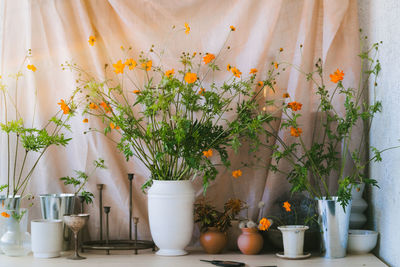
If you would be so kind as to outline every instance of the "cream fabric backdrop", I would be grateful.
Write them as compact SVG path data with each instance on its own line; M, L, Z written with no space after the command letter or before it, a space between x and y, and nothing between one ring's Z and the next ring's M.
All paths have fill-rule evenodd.
M232 51L222 58L219 65L223 67L229 63L236 66L245 74L255 66L261 73L265 72L271 61L276 60L280 46L285 49L279 59L299 65L308 71L320 56L324 61L326 70L330 73L338 68L345 69L345 84L354 85L359 76L359 64L357 58L359 46L358 33L357 0L272 0L258 1L170 0L166 1L126 0L7 0L2 2L1 71L2 76L16 72L27 50L31 47L33 54L31 62L39 69L34 73L28 71L21 86L23 92L17 100L25 116L32 115L35 87L38 91L37 124L43 123L59 108L56 104L60 98L67 98L74 89L74 73L61 70L60 64L67 60L77 63L93 73L101 74L105 63L115 62L123 56L119 46L133 46L133 54L136 58L141 50L147 51L153 43L158 47L166 44L167 57L163 64L172 67L182 51L199 51L217 53L221 48L229 32L229 26L233 24L237 28L229 42ZM126 238L128 234L128 187L127 172L136 173L134 193L134 216L140 217L139 234L141 238L151 238L148 226L146 197L139 189L149 173L136 159L126 162L113 144L100 135L82 133L88 128L79 116L73 119L73 140L66 149L50 149L37 168L29 189L34 194L68 191L57 178L72 174L72 169L81 170L89 169L94 158L103 157L109 169L98 173L89 183L88 188L97 195L96 183L105 183L104 204L111 206L111 238ZM222 170L216 182L210 186L207 195L216 205L221 206L229 197L238 197L255 206L249 211L253 219L257 217L255 208L260 200L266 201L266 211L271 210L273 201L288 188L285 178L261 169L243 169L244 175L238 179L233 179L229 171ZM287 89L293 99L303 103L304 137L310 131L313 114L317 105L317 100L304 78L297 71L287 71L279 79L277 87L279 94ZM91 236L97 239L99 226L97 200L89 207ZM2 135L0 175L1 182L5 182L6 162L4 139ZM186 21L191 27L190 35L185 35L183 31L171 35L172 24L181 29ZM40 217L40 206L37 200L30 214L31 219ZM89 46L87 38L94 34L97 38L95 46ZM202 195L200 181L195 181L198 196ZM263 152L265 163L269 162L269 152ZM233 157L233 167L242 160L238 157ZM92 126L101 126L100 122L91 121ZM246 157L247 153L244 148L240 157ZM301 53L299 48L300 44L304 46Z

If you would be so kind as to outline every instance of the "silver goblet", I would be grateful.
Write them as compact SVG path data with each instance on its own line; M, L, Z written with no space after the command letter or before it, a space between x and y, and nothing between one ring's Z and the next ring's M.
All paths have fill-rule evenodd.
M63 216L65 224L73 231L75 240L75 250L74 254L68 257L68 259L77 260L87 259L86 258L79 255L78 252L78 234L80 230L84 227L87 222L89 218L89 214L67 214Z

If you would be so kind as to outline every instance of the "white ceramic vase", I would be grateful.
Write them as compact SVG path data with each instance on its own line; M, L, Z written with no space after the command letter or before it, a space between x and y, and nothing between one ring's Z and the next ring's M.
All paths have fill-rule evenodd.
M368 205L366 201L362 198L363 193L365 188L365 184L360 184L353 188L351 193L352 195L352 204L350 218L350 223L349 228L352 229L361 229L365 224L367 220L366 216L362 213L367 209Z
M63 220L41 220L31 220L31 241L32 251L35 258L48 258L59 257L62 250L63 240Z
M304 235L305 231L310 228L308 226L296 225L289 225L285 226L281 226L277 228L282 232L284 251L284 257L295 258L303 255L304 239Z
M179 256L187 254L185 248L189 243L192 236L194 224L193 208L195 197L194 190L190 181L160 181L154 180L152 185L148 192L148 208L150 229L154 242L159 249L156 254L163 256Z

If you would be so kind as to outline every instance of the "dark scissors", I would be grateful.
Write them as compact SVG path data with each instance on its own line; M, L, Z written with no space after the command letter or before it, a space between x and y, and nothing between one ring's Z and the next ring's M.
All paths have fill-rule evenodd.
M212 260L213 261L207 260L199 260L201 261L210 263L217 266L234 267L238 267L245 266L245 263L241 262L230 261Z

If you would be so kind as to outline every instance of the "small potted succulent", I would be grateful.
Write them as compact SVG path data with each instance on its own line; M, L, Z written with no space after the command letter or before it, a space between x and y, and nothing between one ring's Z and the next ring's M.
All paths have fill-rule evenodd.
M262 250L264 242L262 236L259 231L266 231L270 228L273 223L273 221L264 217L263 216L263 212L264 202L259 202L258 207L260 211L259 213L261 218L257 223L252 220L248 219L248 215L246 220L242 220L239 224L239 228L241 229L242 233L238 238L237 243L240 250L243 254L250 255L258 254Z
M223 211L218 210L204 199L203 199L195 203L195 222L199 224L201 233L200 238L200 242L205 251L210 254L217 254L222 252L225 247L227 243L227 237L226 232L231 226L231 222L234 217L244 208L244 202L238 199L231 199L225 203Z

